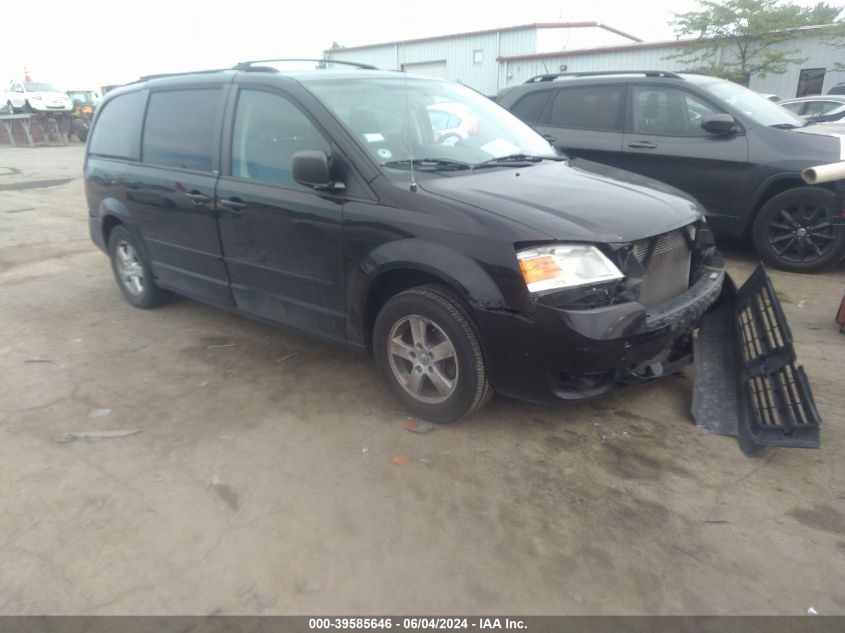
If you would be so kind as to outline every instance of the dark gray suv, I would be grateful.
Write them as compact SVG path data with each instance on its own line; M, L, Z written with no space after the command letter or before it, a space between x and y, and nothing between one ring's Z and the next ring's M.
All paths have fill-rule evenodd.
M630 71L623 73L588 73L540 75L521 85L501 90L497 102L537 129L563 151L573 157L588 159L657 179L693 195L707 210L709 224L715 232L735 237L750 236L762 260L773 266L795 272L812 272L834 265L845 255L845 228L835 225L841 221L842 199L833 188L807 187L799 176L804 168L845 159L842 130L812 124L754 92L729 81L701 75L654 71Z

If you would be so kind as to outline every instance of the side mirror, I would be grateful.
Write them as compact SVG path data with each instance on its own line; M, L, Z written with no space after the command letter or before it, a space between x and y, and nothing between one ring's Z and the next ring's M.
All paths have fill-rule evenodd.
M719 135L729 134L737 131L737 126L736 121L732 115L720 113L706 115L702 118L701 127L709 133Z
M292 161L292 172L294 180L301 184L322 190L336 190L344 188L343 183L333 181L330 172L329 159L325 151L319 150L305 150L294 153Z

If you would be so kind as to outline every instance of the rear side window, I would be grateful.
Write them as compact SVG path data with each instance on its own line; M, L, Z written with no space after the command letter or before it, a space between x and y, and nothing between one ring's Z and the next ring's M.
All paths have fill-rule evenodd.
M807 103L807 107L805 113L807 115L816 115L828 113L841 107L843 104L832 101L812 101Z
M107 102L98 116L96 125L94 127L89 145L89 152L96 155L134 160L138 160L139 156L140 136L140 127L147 93L143 91L137 91L115 97Z
M531 123L539 121L551 93L551 91L545 90L530 93L518 101L512 109L512 113L522 120Z
M144 129L142 159L144 163L191 170L210 172L213 166L214 148L217 142L216 126L220 89L197 89L157 92L151 93Z
M561 89L557 93L552 108L550 123L555 126L601 130L614 130L621 129L620 120L620 112L623 101L624 86L584 86L586 87Z

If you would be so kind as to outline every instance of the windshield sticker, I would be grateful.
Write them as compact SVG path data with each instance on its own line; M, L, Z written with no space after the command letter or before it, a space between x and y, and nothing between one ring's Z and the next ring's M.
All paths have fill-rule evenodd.
M487 143L481 147L482 150L494 157L500 157L522 152L520 147L504 139L496 139Z
M373 143L382 142L385 140L383 135L377 132L375 133L364 133L363 135L365 139L368 143Z

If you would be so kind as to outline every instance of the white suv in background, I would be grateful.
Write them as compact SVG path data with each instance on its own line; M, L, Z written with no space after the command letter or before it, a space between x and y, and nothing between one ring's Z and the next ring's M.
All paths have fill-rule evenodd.
M69 112L73 110L73 103L66 93L60 91L51 84L34 82L13 82L6 93L6 105L16 112L22 111L43 113L48 112Z

